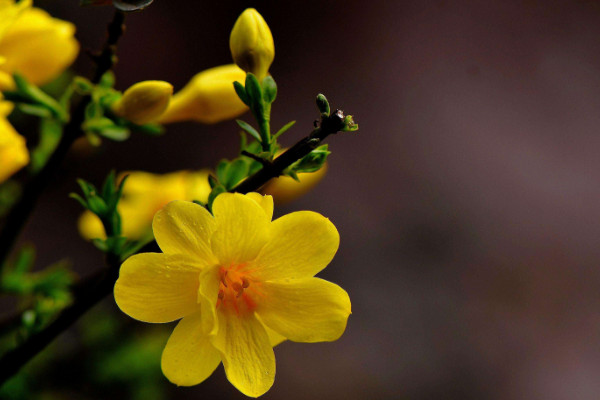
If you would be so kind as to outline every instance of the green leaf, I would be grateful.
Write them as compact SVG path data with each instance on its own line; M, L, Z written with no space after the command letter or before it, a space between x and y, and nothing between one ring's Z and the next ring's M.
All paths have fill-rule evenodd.
M243 160L238 158L230 163L228 165L225 173L226 177L221 181L228 190L233 188L238 183L243 179L247 177L249 167L247 163Z
M236 122L240 127L242 129L250 135L260 143L261 139L259 132L250 125L244 121L242 120L236 119Z
M105 179L105 180L102 187L102 197L107 200L111 198L113 193L115 190L115 185L116 175L115 170L111 170L110 172Z
M326 161L329 154L331 153L328 149L328 145L327 144L320 146L304 157L290 166L288 170L295 173L308 172L314 172L320 169Z
M294 125L295 125L296 121L294 120L295 121L291 121L286 124L276 132L273 136L274 139L276 139L288 130Z
M130 132L127 128L116 125L112 125L101 129L98 132L99 135L108 139L119 142L127 140L130 136Z
M151 136L159 136L163 134L164 134L165 130L163 126L159 124L155 123L147 123L149 124L140 125L130 124L133 130Z
M246 78L245 85L245 89L249 99L249 105L255 115L258 116L263 114L264 107L264 103L261 85L255 75L251 73L247 73Z
M56 119L42 119L40 123L40 138L36 147L32 150L30 167L33 172L39 171L45 164L58 145L62 137L63 131L63 124Z
M53 113L47 108L43 106L33 104L21 103L16 103L19 110L26 114L41 118L49 118L53 116Z
M208 178L209 186L210 184L211 189L213 189L218 186L219 186L219 182L218 179L211 174L210 174Z
M96 195L96 191L95 186L82 179L77 179L77 182L80 187L86 198L92 196Z
M91 240L92 244L101 251L103 252L107 252L108 250L108 245L105 240L97 238Z
M223 159L218 163L216 168L215 171L218 182L224 182L226 179L226 172L228 167L229 161L225 159ZM209 182L210 184L210 180L209 178Z
M250 106L250 101L244 87L240 82L237 81L233 82L233 83L236 93L242 102L247 105Z
M54 116L63 121L67 120L67 113L56 100L44 92L36 86L31 84L22 76L16 73L13 76L13 77L19 93L28 99L28 100L36 105L42 106L48 109Z
M108 211L108 207L106 203L101 197L97 196L88 196L87 201L90 211L100 216L102 216L106 215Z
M115 77L113 72L109 70L102 76L98 85L99 87L104 88L111 88L114 86L115 82Z
M277 86L274 80L271 76L267 76L262 80L263 95L263 99L266 103L270 104L274 102L276 98L277 94Z
M70 198L74 199L79 202L82 207L86 209L89 209L87 202L78 194L76 193L70 193L69 196Z

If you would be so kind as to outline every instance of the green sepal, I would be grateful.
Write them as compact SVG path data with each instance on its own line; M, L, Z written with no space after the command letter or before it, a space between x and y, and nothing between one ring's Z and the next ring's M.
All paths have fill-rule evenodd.
M217 178L211 174L208 177L208 181L211 188L212 189L213 189L219 185L219 182Z
M102 76L99 83L98 84L99 87L107 89L113 87L115 83L115 76L113 72L109 70Z
M248 106L250 106L250 100L243 85L239 82L238 81L234 81L233 83L236 93L242 102Z
M247 73L246 77L245 86L245 90L249 100L249 105L255 115L255 116L263 114L264 107L264 103L262 89L260 84L258 80L255 75L251 73Z
M263 95L263 99L266 103L270 104L274 102L276 98L277 94L277 86L275 81L271 76L267 76L263 79L262 83Z

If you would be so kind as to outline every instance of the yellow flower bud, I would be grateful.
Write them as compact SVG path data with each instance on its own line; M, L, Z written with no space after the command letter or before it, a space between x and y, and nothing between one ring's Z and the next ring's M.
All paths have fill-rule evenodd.
M270 66L273 61L275 52L273 38L270 30L264 18L253 8L248 8L239 16L231 32L230 41L230 49L234 60L237 65L245 71L255 74L260 82L267 74Z
M29 154L23 137L18 134L6 118L12 109L12 105L6 102L1 102L0 107L0 183L5 181L9 177L24 166L28 164L29 160Z
M215 123L237 117L247 110L247 106L239 99L233 86L234 81L244 82L246 73L234 64L230 64L212 68L199 73L180 91L174 95L166 112L160 117L159 122L163 124L188 120L195 120L202 123Z
M30 8L31 1L23 1L16 3L11 0L1 0L0 6L0 58L5 60L0 65L0 75L4 75L0 82L0 90L11 89L14 85L13 81L5 79L7 74L11 75L15 72L22 74L32 83L39 85L49 82L65 70L75 60L80 46L74 37L75 27L72 23L53 18L43 10L36 8Z
M161 175L140 171L134 171L127 173L128 177L123 190L123 197L119 203L118 208L122 221L122 234L130 239L139 239L150 233L153 215L166 204L173 200L197 200L206 202L211 190L208 180L209 171L203 170L194 172L188 171L180 171ZM106 238L103 226L99 218L90 211L85 211L78 220L78 227L81 235L87 239ZM120 179L127 174L122 174Z
M261 192L272 196L276 204L280 205L288 203L305 194L314 188L324 177L327 169L327 164L324 164L318 171L310 173L298 173L299 182L288 176L281 176L271 180L262 188Z
M136 124L141 125L155 121L165 112L168 107L173 91L173 87L170 83L163 81L143 81L133 85L124 92L122 97L110 106L115 114Z

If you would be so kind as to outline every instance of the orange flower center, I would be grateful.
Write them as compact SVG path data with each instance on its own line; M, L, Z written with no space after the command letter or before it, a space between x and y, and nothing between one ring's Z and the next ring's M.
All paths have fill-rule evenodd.
M217 307L223 310L233 310L236 314L252 312L256 307L256 298L259 294L257 290L260 284L251 278L245 269L245 265L240 265L220 268L219 273L220 285L218 294Z

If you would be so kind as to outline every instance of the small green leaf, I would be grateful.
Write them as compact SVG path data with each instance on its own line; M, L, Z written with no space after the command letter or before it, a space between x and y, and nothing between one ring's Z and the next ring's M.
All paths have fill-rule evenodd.
M286 124L276 132L273 136L274 139L276 139L292 127L296 122L295 120L293 121L291 121Z
M233 81L234 88L238 96L243 103L249 106L250 106L250 101L244 87L240 82L236 81L234 83Z
M110 172L107 176L103 184L102 189L102 198L107 199L111 198L113 193L115 189L115 186L116 174L114 169L110 171Z
M290 166L288 170L295 173L306 172L314 172L320 169L326 161L329 154L331 153L328 149L328 145L327 144L320 146L304 157Z
M42 119L39 126L40 136L37 146L32 150L30 167L32 171L37 172L45 165L47 161L58 145L62 137L63 129L63 124L56 119Z
M53 115L51 111L47 108L39 105L23 103L16 103L19 110L26 114L34 116L40 118L49 118Z
M99 87L104 88L111 88L114 86L115 82L115 77L113 72L109 70L102 76L98 85Z
M243 179L247 177L248 171L248 164L243 160L238 158L230 163L228 165L225 173L226 177L221 181L227 189L232 189L238 183Z
M266 103L270 104L274 102L276 98L277 94L277 86L274 80L271 76L267 76L262 80L263 95L263 99Z
M252 126L245 122L246 121L236 119L236 122L240 127L242 129L250 135L255 139L260 142L261 140L260 134Z
M222 159L217 165L216 170L215 168L216 176L219 182L224 182L226 179L226 172L228 167L229 161L225 159ZM210 184L210 180L209 178L209 182Z
M91 240L92 244L101 251L103 252L107 252L108 250L108 246L105 240L97 238Z
M127 128L116 125L112 125L101 129L98 132L99 135L108 139L119 142L127 140L130 136L130 132Z
M70 198L74 199L79 202L82 207L86 209L89 209L87 202L78 194L76 193L70 193L69 196Z
M218 186L219 186L219 182L218 179L211 174L208 178L209 186L210 184L211 189L213 189Z
M101 197L97 196L89 196L87 199L88 205L90 210L94 213L100 216L102 215L106 215L107 211L108 211L108 207L106 203Z

